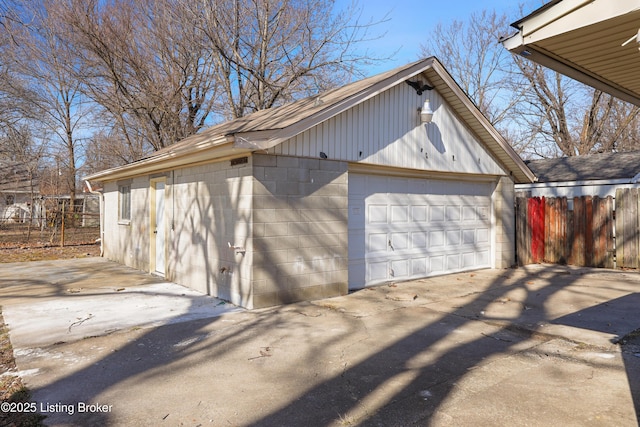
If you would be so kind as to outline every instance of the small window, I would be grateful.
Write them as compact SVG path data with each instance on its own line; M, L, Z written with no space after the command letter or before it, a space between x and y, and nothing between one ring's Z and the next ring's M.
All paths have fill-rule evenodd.
M7 195L5 201L7 202L5 203L7 206L15 204L14 203L14 201L15 199L13 195Z
M119 185L119 220L125 221L129 221L131 218L131 185Z

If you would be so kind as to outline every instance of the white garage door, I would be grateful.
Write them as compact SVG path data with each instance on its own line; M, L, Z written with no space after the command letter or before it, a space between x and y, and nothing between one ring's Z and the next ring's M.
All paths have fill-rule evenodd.
M352 290L389 281L398 281L467 270L491 267L491 241L490 224L492 183L389 177L351 173L349 179L349 285Z

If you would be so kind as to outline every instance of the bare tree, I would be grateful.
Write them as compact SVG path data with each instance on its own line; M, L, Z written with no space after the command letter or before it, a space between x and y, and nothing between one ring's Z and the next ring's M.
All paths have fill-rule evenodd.
M497 42L501 37L512 33L507 16L485 11L471 15L467 21L454 21L449 25L437 27L431 40L423 48L423 55L438 55L456 80L479 108L523 157L537 156L544 157L568 156L615 150L640 149L640 142L637 138L639 109L520 57L512 55Z
M66 43L82 53L88 72L78 78L83 80L88 96L101 106L105 119L101 135L118 135L127 144L127 149L117 151L134 161L152 150L158 150L200 130L206 124L241 116L323 90L348 80L359 66L364 66L370 55L354 53L357 43L367 37L373 22L361 23L356 6L334 14L332 0L253 1L249 0L197 0L190 2L175 0L61 0L55 9L66 25L65 33Z
M16 67L10 61L12 50L15 45L15 41L12 30L18 19L17 13L14 9L16 5L12 0L0 0L0 125L10 127L18 120L21 101L21 97L12 96L14 92L22 91L22 86L16 77L14 71Z
M4 160L3 167L0 171L0 182L4 182L6 186L1 186L0 191L11 192L12 186L18 191L27 192L29 196L29 218L27 232L27 241L29 241L34 218L34 214L39 214L39 208L36 202L39 189L39 172L43 156L43 146L36 144L28 126L24 124L18 127L4 126L0 132L0 160ZM15 186L10 185L15 180ZM43 218L37 218L39 222Z
M30 122L34 131L41 131L39 137L42 143L51 142L49 149L61 152L62 170L65 181L65 191L69 193L72 205L75 199L79 142L78 135L86 110L82 101L81 90L81 83L70 74L70 70L80 68L82 64L66 44L62 43L60 36L60 26L55 16L49 13L54 2L45 1L20 5L16 4L13 10L16 18L11 27L12 45L9 58L14 67L14 72L21 85L14 85L5 89L15 98L22 101L21 120Z
M215 99L215 82L212 78L212 53L204 49L200 32L185 17L178 15L176 2L171 0L68 0L58 3L57 11L66 24L65 36L68 43L81 53L89 72L76 78L84 79L87 93L103 110L115 126L106 132L116 132L126 141L131 160L141 157L150 149L157 150L196 132L205 125Z
M134 158L136 152L141 153L144 151L142 142L138 147L131 148L129 144L123 144L122 141L126 139L118 132L118 128L115 127L109 130L105 129L99 130L91 135L86 142L85 147L85 162L82 169L84 173L88 174L92 172L98 171L118 166L129 162Z
M189 2L178 0L49 0L25 3L15 0L0 0L0 25L11 29L9 38L0 33L0 47L6 44L11 60L12 84L0 86L0 105L3 94L29 102L17 116L19 120L33 120L33 129L47 129L38 134L42 141L54 139L57 144L49 150L64 166L70 190L74 191L76 173L80 164L87 168L133 161L197 132L206 125L285 103L344 83L374 58L366 52L357 51L358 43L368 38L374 22L361 20L361 9L355 4L343 11L334 11L334 0L196 0ZM83 124L90 121L90 127L79 133ZM6 69L0 61L0 74ZM65 148L64 155L56 147Z
M334 87L349 80L363 65L380 60L365 52L358 53L357 47L359 42L372 38L370 33L376 22L362 20L360 7L355 3L345 10L333 13L334 2L330 0L197 0L184 3L185 15L206 35L205 48L214 53L216 78L222 91L221 104L227 108L221 110L226 118L237 118L252 112L269 108Z
M508 117L510 109L519 102L523 94L515 87L505 84L507 79L514 71L514 66L509 52L499 46L498 41L500 37L508 27L509 21L505 14L498 15L494 10L471 14L467 21L455 20L448 25L438 24L431 38L423 44L421 49L423 56L435 56L439 58L457 82L494 126L500 127Z
M566 156L582 155L598 152L634 149L640 148L640 142L632 130L637 129L639 109L600 91L587 86L518 56L513 56L520 73L518 86L527 87L525 100L513 111L524 120L524 124L529 130L528 138L536 143L532 144L533 152L540 156L547 157L559 154ZM556 146L559 153L549 148Z
M602 134L601 141L594 146L593 150L598 152L617 151L631 151L640 149L640 108L634 105L618 100L614 98L611 107L611 111L608 115L609 124L602 129Z

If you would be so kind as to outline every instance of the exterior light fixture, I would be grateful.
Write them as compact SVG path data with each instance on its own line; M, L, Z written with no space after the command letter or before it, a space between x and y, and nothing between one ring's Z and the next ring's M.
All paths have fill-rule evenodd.
M433 116L433 111L430 107L429 103L429 99L426 99L422 107L418 107L417 110L420 116L421 123L431 123ZM434 90L434 86L424 83L420 81L408 81L404 81L415 90L417 95L420 96L426 91Z
M422 107L420 109L419 107L420 114L420 118L422 123L430 123L432 120L434 112L433 111L430 107L429 99L426 99Z

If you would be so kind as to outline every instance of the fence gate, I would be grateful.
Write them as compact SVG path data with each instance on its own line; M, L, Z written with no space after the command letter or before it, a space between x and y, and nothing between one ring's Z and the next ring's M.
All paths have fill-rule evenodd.
M566 197L558 198L533 197L516 199L516 239L518 263L522 265L543 262L595 267L614 268L616 259L618 267L638 268L638 191L625 189L616 193L617 213L614 209L614 201L612 197L600 198L596 196L575 197L569 201Z
M630 268L638 269L639 265L639 246L640 241L639 236L639 199L638 195L639 189L618 189L616 192L616 216L615 220L616 236L616 245L615 250L617 267Z

